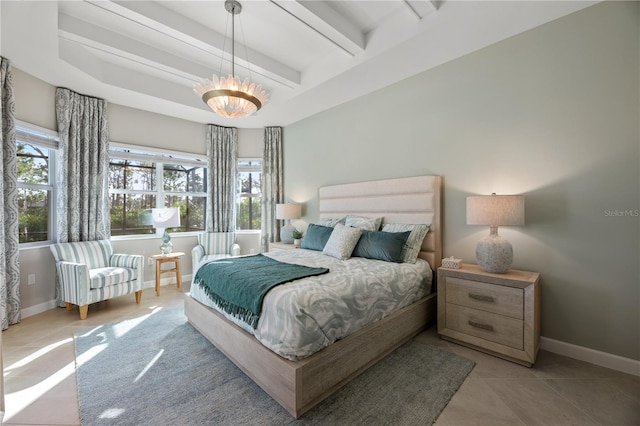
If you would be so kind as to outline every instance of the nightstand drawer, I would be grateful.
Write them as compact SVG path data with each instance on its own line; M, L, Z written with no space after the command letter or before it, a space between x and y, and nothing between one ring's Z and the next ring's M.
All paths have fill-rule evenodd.
M523 350L523 322L519 320L479 310L447 303L446 308L446 328L514 348L514 349Z
M523 290L521 289L452 277L448 277L446 284L446 302L468 307L488 312L507 316L523 320L524 302Z

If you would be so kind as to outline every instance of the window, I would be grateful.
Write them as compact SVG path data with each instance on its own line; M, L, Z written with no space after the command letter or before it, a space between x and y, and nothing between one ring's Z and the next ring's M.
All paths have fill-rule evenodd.
M180 209L181 224L179 228L173 228L170 232L204 231L206 203L206 159L192 154L151 150L146 148L133 147L112 143L110 155L109 189L111 197L111 235L154 234L156 230L152 227L150 213L152 208L169 207L176 207Z
M261 212L262 196L261 192L262 174L262 161L255 159L240 159L238 162L238 177L237 186L239 193L237 199L236 226L237 230L261 230Z
M55 151L58 146L58 138L55 132L25 123L19 122L16 127L17 168L18 176L19 240L20 244L45 242L52 240L54 217L54 210L53 206Z

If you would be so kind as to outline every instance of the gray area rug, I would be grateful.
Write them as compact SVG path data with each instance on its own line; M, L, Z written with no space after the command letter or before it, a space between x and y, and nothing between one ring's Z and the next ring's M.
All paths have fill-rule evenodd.
M182 309L167 309L143 317L97 327L75 334L77 376L81 425L367 425L429 425L433 423L474 366L473 362L432 346L411 340L300 418L296 420L231 362L187 322Z

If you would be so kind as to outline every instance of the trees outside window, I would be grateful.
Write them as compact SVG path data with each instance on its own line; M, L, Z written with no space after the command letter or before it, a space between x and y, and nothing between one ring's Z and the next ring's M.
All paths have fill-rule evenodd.
M109 186L111 197L111 235L155 234L155 230L152 225L150 213L152 208L175 207L180 209L181 226L173 229L168 232L187 232L204 230L206 198L206 167L202 166L202 161L187 154L150 152L143 148L115 146L111 151Z
M53 205L55 158L54 154L57 147L57 136L55 132L25 123L21 123L16 126L17 168L18 174L19 244L46 242L52 240L53 224L55 222Z
M236 220L236 228L239 230L261 230L261 214L262 196L261 192L262 176L262 161L255 159L250 160L244 159L238 160L238 177L237 186L238 190Z

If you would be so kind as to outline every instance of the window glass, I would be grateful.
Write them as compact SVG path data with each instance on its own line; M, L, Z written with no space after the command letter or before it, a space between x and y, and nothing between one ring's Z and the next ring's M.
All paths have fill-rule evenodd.
M131 147L130 149L119 146L111 149L109 185L111 197L111 235L155 234L156 230L152 225L150 213L152 208L175 207L180 209L181 227L171 228L167 232L187 232L204 230L206 197L206 168L201 160L185 154L149 152L142 148Z
M17 126L16 147L17 153L18 189L17 201L18 208L19 243L37 243L51 240L52 226L54 222L52 205L53 195L53 170L55 159L53 155L55 151L49 148L57 144L51 134L41 132L37 130L22 126ZM42 144L37 143L40 140Z
M238 177L237 186L238 190L236 220L238 230L261 230L261 214L262 196L261 192L262 176L262 162L259 160L239 160L238 165Z
M156 194L115 193L111 193L111 236L124 235L149 234L154 234L156 230L152 227L150 214L152 209L156 206Z

